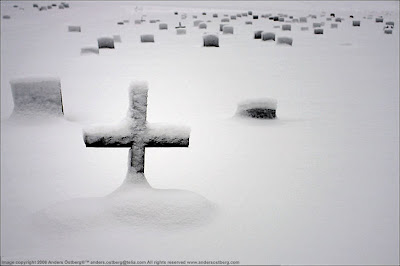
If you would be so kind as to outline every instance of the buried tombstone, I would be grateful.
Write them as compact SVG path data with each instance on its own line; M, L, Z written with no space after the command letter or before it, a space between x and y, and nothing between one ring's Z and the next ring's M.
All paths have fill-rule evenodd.
M168 30L168 24L164 23L160 23L159 26L159 30Z
M268 41L270 40L275 41L275 33L269 32L265 32L263 33L262 34L262 40L264 41Z
M114 42L119 43L123 42L122 41L120 35L113 35Z
M102 38L98 38L98 48L101 49L114 49L114 39L109 37L100 37Z
M151 147L189 147L190 130L188 128L172 127L165 127L150 124L146 121L147 113L147 106L148 88L146 83L137 82L131 84L129 93L130 103L127 116L121 125L116 128L105 129L102 127L98 129L94 128L84 131L84 141L87 147L93 147L102 148L106 147L121 148L130 148L129 153L128 171L125 182L130 185L150 187L144 174L145 160L145 149Z
M323 34L323 29L321 28L316 28L318 29L314 29L314 34Z
M254 39L261 39L262 35L262 32L264 31L258 30L260 31L255 31L254 34Z
M223 34L232 34L234 33L234 29L233 26L231 26L225 25L227 26L223 26Z
M81 32L81 27L79 26L68 26L68 32Z
M150 34L147 34L139 36L141 37L141 42L144 43L150 42L154 42L154 35Z
M14 108L12 116L63 116L63 107L61 89L61 83L59 78L25 78L23 79L15 79L10 81L11 89L14 102Z
M278 37L277 42L277 44L286 44L292 46L293 40L292 38L288 37Z
M99 48L95 47L83 47L85 48L81 48L81 55L95 54L99 54Z
M215 34L208 34L203 36L203 46L206 47L219 47L219 39L217 35Z
M239 103L238 106L236 113L237 116L248 117L262 119L272 119L276 118L277 100L272 98L263 98L265 99L247 100Z

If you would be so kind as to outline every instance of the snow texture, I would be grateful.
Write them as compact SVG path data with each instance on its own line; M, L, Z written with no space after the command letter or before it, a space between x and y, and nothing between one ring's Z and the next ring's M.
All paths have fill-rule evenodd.
M203 43L204 47L219 47L219 39L217 35L215 34L208 34L203 36Z
M141 35L140 38L142 43L153 42L154 42L154 35L150 34L144 34L146 35Z
M22 78L20 79L14 79L10 81L14 105L13 116L25 116L29 117L48 116L63 116L63 109L61 89L61 83L59 78Z

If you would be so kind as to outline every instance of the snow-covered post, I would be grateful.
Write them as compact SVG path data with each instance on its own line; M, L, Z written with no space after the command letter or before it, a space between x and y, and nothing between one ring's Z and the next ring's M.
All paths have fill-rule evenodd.
M149 186L144 174L145 147L189 147L190 130L185 127L160 126L155 124L150 124L146 122L147 110L147 104L148 88L146 82L137 82L131 84L129 93L130 103L126 119L118 127L108 128L92 128L84 130L84 141L87 147L130 147L129 155L128 170L125 183Z

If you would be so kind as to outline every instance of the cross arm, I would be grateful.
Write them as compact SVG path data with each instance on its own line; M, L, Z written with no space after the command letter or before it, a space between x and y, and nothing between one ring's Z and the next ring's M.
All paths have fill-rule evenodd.
M187 127L177 126L173 126L161 124L148 124L145 144L146 143L145 147L189 147L190 129Z
M120 126L109 127L111 126L105 127L92 127L84 130L83 135L84 140L86 147L131 147L133 138L132 133L129 132L128 128L124 125L118 125Z

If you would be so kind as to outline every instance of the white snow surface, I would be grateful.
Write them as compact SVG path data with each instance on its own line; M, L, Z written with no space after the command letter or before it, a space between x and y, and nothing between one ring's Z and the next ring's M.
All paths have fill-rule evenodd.
M30 2L1 1L1 16L10 15L12 19L1 19L1 260L43 259L224 260L237 260L244 264L373 264L378 265L399 264L399 12L397 1L262 1L190 2L70 1L70 8L39 11ZM147 121L191 126L189 148L146 148L145 175L153 190L116 192L127 175L128 148L85 148L81 130L94 124L106 125L124 118L130 101L125 89L136 79L149 81ZM61 79L64 110L64 118L23 119L18 121L9 119L14 107L10 83L15 77L55 76ZM248 16L229 21L236 34L219 34L219 49L203 49L203 31L193 26L193 15L207 22L207 31L218 32L221 17L250 11L258 15L270 13L275 17L278 13L308 18L306 23L291 23L292 31L276 32L276 38L284 36L294 39L292 47L253 39L254 30L269 32L283 23L259 17L252 25L245 25ZM234 116L239 101L272 97L279 100L279 118L271 120L240 119ZM97 47L97 37L119 35L124 40L113 49L101 49L97 56L80 56L81 47ZM344 18L337 29L331 29L328 21L321 36L300 28L322 20L322 12ZM380 23L363 18L370 15L395 23L392 34L385 34ZM142 34L154 34L157 42L144 44L139 41ZM174 28L181 20L188 34L177 36ZM81 25L82 31L79 35L67 32L67 25ZM146 22L117 25L117 21L141 19L145 15ZM168 30L158 30L158 23L149 23L150 18L169 24ZM361 21L362 27L353 27L349 14ZM174 15L174 11L187 14L186 20ZM49 3L38 1L40 7ZM14 3L25 10L13 8ZM211 18L216 12L220 18Z
M257 99L245 100L239 103L238 106L237 112L241 112L247 110L257 108L265 109L269 109L276 110L277 108L277 100L273 98L263 98L261 99Z

